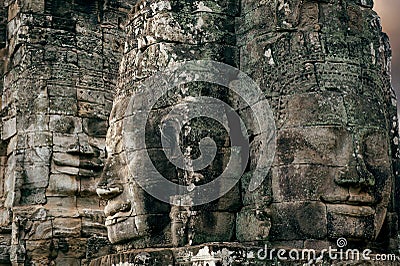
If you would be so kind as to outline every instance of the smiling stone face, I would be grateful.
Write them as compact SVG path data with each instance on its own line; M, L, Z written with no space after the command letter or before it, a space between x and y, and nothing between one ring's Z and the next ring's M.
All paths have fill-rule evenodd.
M349 122L352 118L365 116L362 108L358 108L349 115L344 114L335 118L346 123L341 124L323 125L318 124L318 109L312 110L328 103L319 102L314 99L326 99L316 93L312 93L307 95L293 96L288 100L288 116L295 108L293 103L299 103L297 98L301 98L302 106L308 105L310 109L304 110L302 116L307 118L307 122L296 116L296 122L300 124L295 127L283 126L278 135L278 151L272 173L272 184L273 202L271 206L273 211L271 232L270 237L275 240L318 239L343 237L355 240L373 240L380 231L385 217L390 198L393 181L392 162L389 146L390 138L381 106L376 102L370 104L369 115L354 123ZM329 93L333 97L339 100L341 106L335 106L338 108L351 106L355 103L336 93ZM310 114L314 114L315 120L310 119ZM290 118L288 118L286 125L290 124Z
M251 1L242 6L243 18L239 22L239 41L242 70L254 79L271 101L278 130L277 137L277 152L265 191L269 201L264 217L254 218L255 221L270 221L265 228L269 233L263 236L246 234L247 228L240 223L245 215L239 215L239 235L243 241L263 239L294 246L299 245L306 246L316 240L320 243L344 237L351 241L370 244L376 240L379 234L387 234L387 226L383 226L385 218L388 222L395 213L392 202L395 193L394 186L398 156L398 128L395 96L390 84L390 49L387 38L381 31L379 18L372 9L372 1L359 3L334 1L326 3L294 1L267 2L255 7ZM251 17L262 13L271 14L272 20L261 20L249 23ZM251 203L247 209L257 209L259 200ZM257 140L251 148L256 152ZM244 191L244 199L251 196Z
M50 119L50 128L54 130L54 136L55 144L53 148L53 161L52 168L59 173L79 176L84 177L96 177L102 169L103 165L103 160L105 156L104 141L108 122L97 118L83 118L67 116L52 116Z
M232 17L224 18L228 4L218 11L201 5L200 10L193 10L185 4L174 6L174 1L163 2L154 0L149 8L143 1L134 11L127 26L126 52L121 63L120 91L114 101L107 138L107 159L97 191L100 197L108 201L105 210L109 240L123 251L139 252L141 248L154 247L161 248L154 253L169 252L178 246L207 245L211 242L234 242L244 246L250 243L264 243L289 248L328 247L344 236L355 247L374 246L381 235L385 245L397 237L397 229L387 229L396 224L394 179L398 154L397 120L393 92L390 85L390 51L386 37L381 32L378 19L368 3L339 1L244 1L233 28ZM176 206L158 201L142 189L134 178L140 175L145 178L152 175L143 158L148 153L154 156L153 162L166 179L188 184L186 177L208 181L208 174L187 175L169 164L159 145L152 142L145 148L139 148L144 141L131 134L132 150L129 162L124 138L126 124L133 124L131 130L135 133L135 125L130 119L141 112L125 115L131 96L137 105L143 106L148 102L136 90L141 81L159 70L180 61L202 58L231 62L258 83L274 112L277 131L277 149L272 168L265 172L264 183L253 192L248 189L249 181L262 151L262 138L250 127L250 160L238 186L218 201L197 208ZM178 126L172 122L162 123L169 108L190 94L185 86L179 93L171 93L153 111L158 112L149 120L150 125L172 131ZM166 141L173 147L188 136L170 136ZM208 17L219 16L220 33L213 32L214 25ZM225 167L223 159L215 162L215 169ZM244 109L239 111L247 119L253 115ZM227 102L235 102L234 96L227 93ZM154 130L148 134L159 137L160 131ZM214 95L223 91L209 87ZM186 21L199 22L188 28ZM191 132L195 135L198 128L193 127ZM166 24L174 29L163 30ZM116 261L129 262L121 257ZM214 1L207 1L215 9ZM211 125L209 131L218 132ZM183 145L182 152L190 150ZM172 156L178 151L171 149Z
M179 246L217 241L228 241L234 236L235 214L231 211L240 207L240 195L236 187L232 200L199 207L178 207L168 203L163 203L145 192L134 178L152 176L153 169L144 158L148 153L156 169L167 180L188 186L201 184L218 176L226 163L227 153L224 153L227 132L216 126L216 122L192 120L181 128L172 120L164 121L174 105L185 104L185 100L198 96L214 96L219 99L227 99L224 88L217 88L203 84L179 86L159 99L150 113L146 130L146 139L141 139L132 133L130 156L130 161L126 159L127 146L123 139L127 124L133 124L129 129L133 132L137 129L132 118L139 117L143 112L138 111L130 116L126 113L131 96L135 105L145 105L149 101L137 90L143 79L150 77L157 71L172 66L177 62L192 60L207 59L235 64L236 51L233 34L234 28L232 16L239 10L237 1L207 2L210 7L204 7L204 3L190 4L177 1L156 1L139 1L127 24L126 52L122 60L120 69L119 92L114 100L106 142L108 155L100 182L97 190L100 197L108 201L105 211L109 239L113 243L131 243L134 247ZM160 128L165 132L178 131L166 140L171 147L171 158L177 154L176 144L180 145L180 151L189 157L199 156L199 141L206 137L216 137L222 144L217 151L217 162L197 174L193 171L180 169L169 162L161 144ZM134 149L141 146L146 141L146 149Z

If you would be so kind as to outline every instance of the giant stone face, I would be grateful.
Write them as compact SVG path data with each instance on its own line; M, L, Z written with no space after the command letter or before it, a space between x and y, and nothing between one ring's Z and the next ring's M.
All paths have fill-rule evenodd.
M275 164L272 170L272 192L273 196L271 237L276 240L337 238L342 237L361 240L373 240L381 230L390 198L393 181L392 163L388 125L384 116L385 107L380 104L378 99L373 100L361 95L354 97L335 92L313 93L291 96L287 101L287 124L281 128L278 134L278 149ZM330 115L334 118L336 123L322 124L319 118ZM365 103L368 103L368 113L366 109ZM299 108L303 108L300 115Z
M178 246L220 241L236 242L270 241L273 245L281 243L291 246L304 245L309 240L325 243L344 237L357 243L371 243L379 236L388 211L394 211L390 203L393 196L397 125L389 79L388 45L386 37L381 34L376 14L359 4L351 4L344 12L350 16L343 22L339 10L326 3L292 1L293 10L283 12L282 7L269 1L258 6L244 2L235 30L230 22L224 21L225 26L219 35L210 28L203 16L215 16L208 8L192 14L185 5L158 6L155 0L149 25L141 12L146 9L146 5L139 6L128 27L127 51L121 64L120 94L115 98L107 139L108 158L97 193L108 202L106 209L108 235L112 243L133 243L133 247ZM228 62L236 66L256 81L273 109L277 131L277 150L271 169L265 172L265 181L256 191L248 191L248 181L261 153L260 137L251 130L251 115L244 109L239 111L249 127L250 156L245 173L236 187L218 201L195 207L180 207L158 201L140 187L131 171L146 175L147 166L143 162L143 153L153 154L157 168L169 180L188 185L188 174L171 167L160 146L153 143L145 150L134 151L133 160L127 161L123 127L130 121L126 111L131 96L138 102L146 101L135 94L136 85L159 70L171 66L176 62L201 58ZM154 111L150 126L150 134L159 137L158 127L174 127L174 124L162 124L163 119L171 106L190 96L201 95L203 91L194 89L194 95L184 94L191 89L181 89L181 93L170 93ZM207 130L217 132L215 125L193 126L192 132L182 131L173 141L180 143L183 152L189 145L186 136ZM207 91L229 103L236 101L234 96L210 85ZM177 10L201 23L181 31L182 18L176 14ZM227 154L222 151L211 172L218 172L226 163ZM156 25L166 22L176 27L176 34L163 33ZM190 177L205 177L204 182L215 178L209 173L191 173ZM154 36L143 43L143 28L147 27ZM272 14L270 21L259 14ZM238 38L234 41L228 38L233 33ZM339 23L344 23L343 30L336 27ZM190 144L199 143L195 137ZM181 43L197 44L188 47ZM223 148L230 143L221 142ZM254 22L250 17L261 18Z

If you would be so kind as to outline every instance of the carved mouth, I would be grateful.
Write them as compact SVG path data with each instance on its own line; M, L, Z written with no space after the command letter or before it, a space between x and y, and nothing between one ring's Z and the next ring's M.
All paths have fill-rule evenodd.
M126 216L122 216L124 217L107 217L106 221L105 222L105 226L111 226L122 222L128 219L130 217Z
M131 203L129 202L116 201L114 202L109 202L105 208L104 211L106 217L106 226L112 225L123 221L127 219L129 216L131 209Z
M336 196L321 196L322 202L326 203L328 208L328 212L348 216L361 217L370 216L375 214L375 207L377 203L374 197L367 194L363 195L352 195L342 196L344 195Z
M127 201L123 202L124 201L115 201L113 202L109 202L105 208L104 211L106 217L113 216L118 213L123 212L128 212L131 208L131 203Z
M363 217L368 216L375 215L375 209L370 206L360 206L344 204L329 204L327 205L328 209L328 212L341 215L359 217Z
M98 158L81 158L77 156L61 153L63 154L55 154L53 157L53 161L57 168L57 171L68 174L75 175L90 177L95 175L101 172L104 166L103 161Z
M340 195L341 196L321 196L320 198L322 202L329 204L340 204L356 206L375 206L379 203L378 202L375 198L369 195L348 195L344 196Z

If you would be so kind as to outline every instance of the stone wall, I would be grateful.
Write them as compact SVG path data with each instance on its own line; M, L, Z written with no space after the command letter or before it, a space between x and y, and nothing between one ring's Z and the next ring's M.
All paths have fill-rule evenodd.
M172 263L190 264L191 254L203 249L215 249L215 253L245 250L255 243L267 243L275 247L324 248L335 243L335 238L348 235L368 238L368 243L357 244L381 250L397 249L398 177L393 184L379 184L378 191L386 193L388 211L385 217L351 220L368 228L360 233L351 231L346 215L339 215L354 210L348 206L332 212L321 199L321 192L342 193L343 189L329 190L339 183L348 187L361 180L329 180L313 178L331 176L339 167L354 166L352 170L398 176L398 136L394 94L390 87L390 49L386 35L382 34L379 20L369 0L332 0L310 1L291 0L265 1L208 0L200 1L56 0L0 0L0 73L4 78L0 80L2 124L0 150L0 265L85 265L92 261L92 265L119 263L147 263L164 258ZM122 122L127 101L141 81L163 68L190 59L211 59L237 67L255 80L271 103L278 130L278 147L276 159L262 186L252 195L246 189L261 143L258 134L250 131L251 160L240 183L224 197L207 205L183 208L159 203L135 186L138 213L128 219L142 221L134 238L127 230L106 231L103 210L107 202L96 197L96 186L114 182L112 171L121 172L127 178L122 157ZM148 140L154 150L153 157L172 181L187 185L209 181L217 176L226 164L227 134L212 123L206 125L193 122L187 136L180 140L185 148L195 147L201 137L207 136L216 137L222 147L214 164L201 173L178 170L162 164L164 159L159 140ZM354 165L359 162L347 150L333 155L326 147L339 147L338 142L325 144L322 140L347 136L346 130L351 132L353 141L338 141L353 148L361 138L354 129L376 129L391 141L379 149L393 161L389 171L372 160L361 170ZM170 99L161 98L153 114L155 129L160 118L175 104L185 102L189 96L208 95L234 104L237 99L224 88L199 84L179 88ZM110 122L112 126L107 143L115 149L106 151L106 131ZM376 242L369 242L380 231L373 226L384 223ZM145 262L141 262L141 252L147 252L152 256ZM202 262L223 261L210 255ZM236 108L245 117L251 117L247 109ZM227 242L220 245L208 245L209 242ZM99 182L102 171L106 180ZM115 160L107 165L106 158ZM152 136L160 137L157 130Z
M171 247L188 246L213 242L238 242L244 246L262 242L274 247L303 249L312 248L320 250L334 245L337 238L344 237L350 240L353 247L387 251L397 249L397 195L396 185L398 173L398 126L395 96L390 84L390 48L387 37L382 31L379 18L372 8L372 1L302 1L298 0L266 1L203 1L194 6L187 2L151 0L139 2L128 18L126 49L121 64L117 95L114 101L107 144L110 150L106 165L107 173L100 184L105 198L109 200L106 210L109 238L116 245L117 254L98 259L92 264L136 263L142 252L152 251L146 262L155 264L164 254L176 266L181 254ZM122 132L128 133L125 125L140 116L140 112L129 114L125 112L131 96L138 108L146 108L147 99L139 88L142 81L164 67L172 67L177 61L210 59L236 66L256 81L273 109L277 131L277 149L271 170L266 172L263 184L255 191L248 192L249 178L254 170L264 141L261 132L250 131L250 160L239 185L222 198L202 206L176 207L159 202L144 192L132 177L151 176L143 163L139 148L131 154L134 161L123 162L128 152L122 144ZM174 104L185 104L186 97L211 96L197 84L173 91L168 99L161 98L149 120L149 128L154 129ZM181 184L198 186L218 172L217 167L208 172L197 171L200 180L190 180L191 175L178 170L165 163L166 159L157 153L161 146L155 141L147 145L164 177ZM204 126L194 125L191 132L175 140L182 150L195 147L203 131L217 132L218 137L224 138L216 125ZM214 97L229 102L249 123L252 115L248 107L242 109L236 96L220 97L225 91L209 84ZM189 247L182 265L195 265ZM140 147L140 140L133 138L133 147ZM215 166L223 165L225 153ZM157 139L159 132L148 131ZM198 259L205 265L209 261Z
M1 2L0 15L0 45L7 41L6 49L2 50L6 59L0 65L4 67L4 87L2 91L2 149L1 154L2 176L1 227L5 235L0 244L4 249L1 258L4 263L11 261L16 264L45 265L52 263L59 265L77 265L94 256L108 243L104 226L102 205L95 191L105 156L104 140L108 122L123 44L123 23L127 12L131 7L119 1L71 1L18 0ZM3 28L7 26L7 40L3 39Z

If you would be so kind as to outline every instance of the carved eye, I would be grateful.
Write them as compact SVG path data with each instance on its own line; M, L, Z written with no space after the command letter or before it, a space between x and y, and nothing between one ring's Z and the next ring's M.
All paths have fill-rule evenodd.
M365 134L363 138L363 142L364 148L363 153L364 159L367 165L371 167L390 167L390 158L388 153L389 149L389 142L388 137L386 133L382 131L370 131Z
M74 133L75 128L75 124L73 119L70 117L60 117L60 118L55 120L51 122L51 127L54 132L61 133L65 133L70 134Z
M89 119L84 119L83 126L83 130L87 135L95 137L105 137L107 133L108 126L108 122L104 120L97 118L87 118Z

